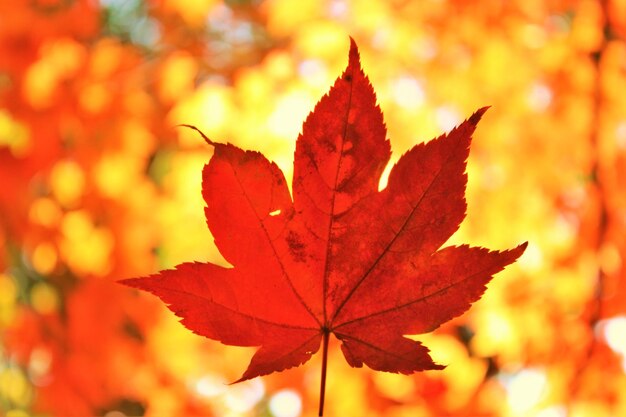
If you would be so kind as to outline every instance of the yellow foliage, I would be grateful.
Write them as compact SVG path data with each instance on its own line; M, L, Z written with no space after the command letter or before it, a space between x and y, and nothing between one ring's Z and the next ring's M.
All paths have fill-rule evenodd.
M29 150L32 145L31 140L27 126L12 118L10 114L3 110L0 110L0 148L4 147L8 147L13 155L17 157L25 155Z
M65 262L80 276L88 275L101 276L106 275L111 267L111 260L110 258L114 243L114 238L110 231L103 227L99 227L94 225L92 220L86 211L81 210L70 212L64 215L60 228L62 235L59 245L60 251Z
M30 207L29 216L30 221L36 224L52 228L57 226L62 216L62 212L57 202L52 199L42 197L33 201Z
M172 12L179 15L185 22L191 26L201 26L210 10L221 2L214 0L163 0L163 8L165 11Z
M53 287L46 283L42 282L37 284L31 289L30 300L34 310L41 314L50 314L54 312L58 309L59 302L57 293Z
M61 206L72 208L78 205L79 201L83 194L85 186L85 176L83 170L75 161L69 160L57 162L50 173L50 185L52 193Z
M160 95L162 100L167 103L171 103L175 102L191 92L194 86L194 79L198 70L198 65L191 55L182 52L178 52L169 57L163 64L158 86Z
M52 273L56 266L58 257L56 248L50 242L41 242L34 249L31 257L31 261L35 270L40 274L45 276Z
M11 323L16 314L16 298L18 289L11 276L4 274L0 274L0 329L2 329Z

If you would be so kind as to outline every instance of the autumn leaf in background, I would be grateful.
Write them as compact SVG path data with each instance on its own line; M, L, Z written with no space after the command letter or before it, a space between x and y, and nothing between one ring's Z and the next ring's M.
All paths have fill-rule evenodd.
M296 144L292 200L282 171L261 154L207 140L216 150L203 172L203 196L207 223L224 258L234 266L227 268L210 263L186 263L152 276L123 280L124 284L151 292L161 298L192 332L231 345L260 347L238 382L301 365L323 346L322 372L319 416L323 414L325 382L329 335L333 334L342 342L341 348L348 363L355 368L365 364L375 370L406 374L429 369L444 369L430 358L427 347L403 335L427 333L467 310L482 295L491 277L521 256L527 244L501 252L478 247L452 246L439 249L458 228L465 215L466 162L473 132L486 108L482 108L450 133L408 150L391 170L386 187L379 191L380 180L391 153L381 112L371 84L361 68L357 46L351 41L348 67L308 117Z

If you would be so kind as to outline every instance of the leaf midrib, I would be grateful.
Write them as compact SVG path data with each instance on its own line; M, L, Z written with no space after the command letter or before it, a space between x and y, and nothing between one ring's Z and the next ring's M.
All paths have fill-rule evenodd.
M335 311L334 315L331 321L331 326L337 318L342 310L360 286L374 270L379 263L388 253L391 247L403 232L411 219L422 203L425 197L433 185L437 180L453 155L448 154L446 158L435 175L422 194L416 205L411 210L399 230L372 264L350 291L346 297Z
M267 324L283 328L305 330L311 330L316 331L320 330L316 327L311 327L292 325L285 323L276 322L271 320L266 319L243 312L227 306L223 304L216 302L214 299L180 289L171 288L167 288L168 292L178 293L195 298L198 298L236 314L255 321L259 321Z
M231 162L229 165L238 184L245 198L249 205L250 209L254 214L260 227L263 231L272 250L272 252L281 270L283 276L287 282L291 290L309 314L321 328L322 326L319 320L305 301L296 289L291 278L287 272L285 267L274 245L273 241L270 237L268 232L261 218L255 209L255 208L238 176ZM268 163L272 163L268 161Z
M373 317L400 310L417 303L423 302L444 292L451 288L461 284L478 276L480 276L493 267L493 265L488 265L488 266L475 273L471 274L460 280L452 283L429 294L424 295L419 298L409 301L401 305L396 306L365 315L339 324L333 329L338 329L356 322L365 320Z
M347 135L349 116L352 105L352 101L354 86L354 70L353 66L348 66L351 70L350 77L350 83L349 94L344 121L344 131L343 131L337 167L335 174L334 185L332 189L331 198L330 210L329 214L330 218L328 226L327 242L323 280L323 327L326 328L330 327L327 316L328 283L330 270L330 263L329 261L331 253L331 236L334 223L335 215L334 211L335 207L335 200L337 193L337 185L342 162L344 154L344 146Z

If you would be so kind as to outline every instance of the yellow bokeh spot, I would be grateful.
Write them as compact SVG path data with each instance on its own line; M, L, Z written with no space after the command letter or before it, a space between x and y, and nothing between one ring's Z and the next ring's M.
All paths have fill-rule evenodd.
M360 26L370 30L380 30L392 24L388 2L381 1L375 2L368 0L354 0L352 6L351 12L354 16L358 16Z
M603 20L603 12L599 3L591 0L584 0L579 2L578 9L572 22L572 39L575 46L585 51L596 51L601 45L604 35L602 32Z
M93 76L100 79L107 79L112 73L118 69L123 59L124 51L118 43L110 38L108 38L99 42L91 49L90 71Z
M204 153L191 153L187 154L177 154L172 161L171 171L164 178L163 183L167 197L159 207L158 219L163 236L168 237L164 240L159 254L163 264L168 266L193 259L198 260L205 260L224 265L225 262L216 247L212 237L206 225L203 209L204 203L201 193L202 168L208 160L208 155Z
M75 75L84 61L86 55L86 51L84 46L73 39L69 38L62 38L51 41L42 47L42 53L45 59L53 65L59 77L68 78Z
M346 49L349 45L348 41L349 37L345 28L336 22L324 21L318 21L303 28L300 35L296 40L298 49L306 56L321 58L327 60L333 60L345 67L345 57Z
M489 311L483 314L476 316L476 326L481 330L472 340L472 348L478 356L485 357L495 356L499 351L505 349L515 342L515 335L510 321L504 316L496 311L493 312Z
M570 412L566 415L569 417L614 417L618 415L613 413L609 408L609 404L603 402L597 401L589 401L579 400L570 407Z
M0 274L0 328L10 324L15 315L15 303L18 289L11 276L4 274Z
M111 101L111 95L109 91L103 83L92 83L86 85L80 90L79 99L81 106L88 112L94 114L102 112Z
M136 120L132 119L124 122L122 128L122 137L125 150L134 156L138 156L147 157L154 149L156 140L152 132L143 124Z
M17 294L17 288L13 280L10 275L4 274L0 274L0 305L7 304L13 301Z
M304 27L314 19L320 16L323 12L324 3L317 0L301 0L297 1L287 0L270 0L265 2L264 6L268 13L268 30L277 37L287 36L291 35Z
M520 78L520 73L523 69L523 65L518 65L512 68L513 62L516 58L512 53L510 46L507 42L501 39L491 39L476 57L475 67L480 68L481 76L490 81L490 87L491 91L504 91L510 88L511 82ZM506 73L512 75L509 77L502 77L501 75ZM451 83L449 88L458 88L455 84Z
M303 122L310 111L312 104L314 104L314 99L300 91L294 90L279 99L277 104L273 112L270 116L268 122L268 127L271 133L278 137L292 140L297 137L301 129Z
M445 382L448 388L446 391L446 404L451 409L461 407L470 399L472 394L482 381L487 370L487 366L484 361L470 357L466 348L460 341L453 337L448 335L439 335L431 334L426 336L420 336L419 339L424 341L424 344L431 350L430 354L435 363L446 365L444 370L433 373L433 377L442 378Z
M31 222L44 226L52 228L57 226L62 216L62 211L56 202L49 198L38 198L31 204L29 212L29 218Z
M171 315L167 315L160 322L158 328L151 332L149 343L153 348L155 357L163 368L175 375L189 375L194 373L197 369L198 354L197 345L198 340L196 335L188 331L180 324L176 318ZM171 351L177 351L178 355L170 355Z
M0 110L0 148L4 147L8 147L12 154L17 157L24 156L29 151L31 144L31 140L28 128L23 124L12 118L10 114L4 110Z
M6 417L30 417L30 413L29 415L26 411L17 409L12 409L14 410L9 410L6 415Z
M150 399L150 403L145 415L145 417L159 417L164 416L177 415L178 408L180 405L180 400L174 392L165 388L157 387L151 391Z
M403 401L410 400L415 388L414 379L410 378L405 375L382 372L375 372L372 376L377 389L379 392L387 397L397 401Z
M271 86L266 78L265 74L257 70L246 69L240 72L237 81L236 90L240 98L241 96L241 102L250 107L255 107L262 103L266 102L272 93Z
M111 254L113 249L114 241L113 235L108 229L101 227L95 227L87 212L83 211L75 211L66 214L61 224L62 238L60 244L60 250L64 260L78 275L92 274L98 276L106 275L111 270Z
M48 107L52 105L55 91L60 81L73 77L81 66L84 60L86 53L84 47L80 44L73 40L68 38L63 38L52 41L43 45L40 50L41 58L28 68L23 85L23 94L26 101L35 108L39 109Z
M561 300L560 304L566 313L579 312L592 296L596 290L595 288L596 282L594 272L596 271L597 265L590 256L580 256L580 262L575 270L567 269L557 270L552 272L552 277L551 290L556 300Z
M24 407L29 404L32 396L32 390L25 375L19 368L9 367L8 368L0 369L0 392L7 401L17 407Z
M51 243L47 242L42 242L35 247L31 256L31 261L34 268L39 274L43 275L47 275L51 273L55 268L57 263L58 258L56 248Z
M267 56L264 62L264 72L273 78L278 81L292 78L294 75L294 66L293 57L285 51L274 51Z
M159 94L164 102L171 103L188 94L193 90L195 77L199 66L190 54L183 52L177 52L171 56L165 61L161 70L161 77L159 78L158 85Z
M85 185L85 178L82 168L76 162L69 160L57 162L51 171L49 180L52 193L56 199L62 206L71 207L77 205L83 193Z
M32 306L35 311L41 314L49 314L54 312L58 309L59 301L59 297L57 291L50 284L43 282L39 282L32 287L30 294L30 301Z
M56 71L52 63L42 60L36 62L27 69L22 87L23 89L22 93L26 102L35 109L42 109L52 105L53 94L58 83Z
M208 14L210 9L215 5L216 0L165 0L163 5L164 9L178 14L185 22L193 26L198 26L204 23Z
M113 198L119 198L131 190L138 180L139 172L139 161L128 154L109 154L103 156L94 168L94 178L96 183L103 195Z

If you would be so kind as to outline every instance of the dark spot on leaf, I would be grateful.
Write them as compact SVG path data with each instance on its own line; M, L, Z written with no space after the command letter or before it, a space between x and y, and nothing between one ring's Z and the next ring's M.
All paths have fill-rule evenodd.
M347 82L351 82L353 78L352 75L348 74L347 73L344 77L344 80Z
M290 231L286 237L287 243L294 258L298 262L303 262L306 260L305 253L305 245L302 241L300 236L294 231Z
M336 145L332 140L324 138L326 139L320 141L319 144L324 148L327 153L334 153L338 150L337 149Z

